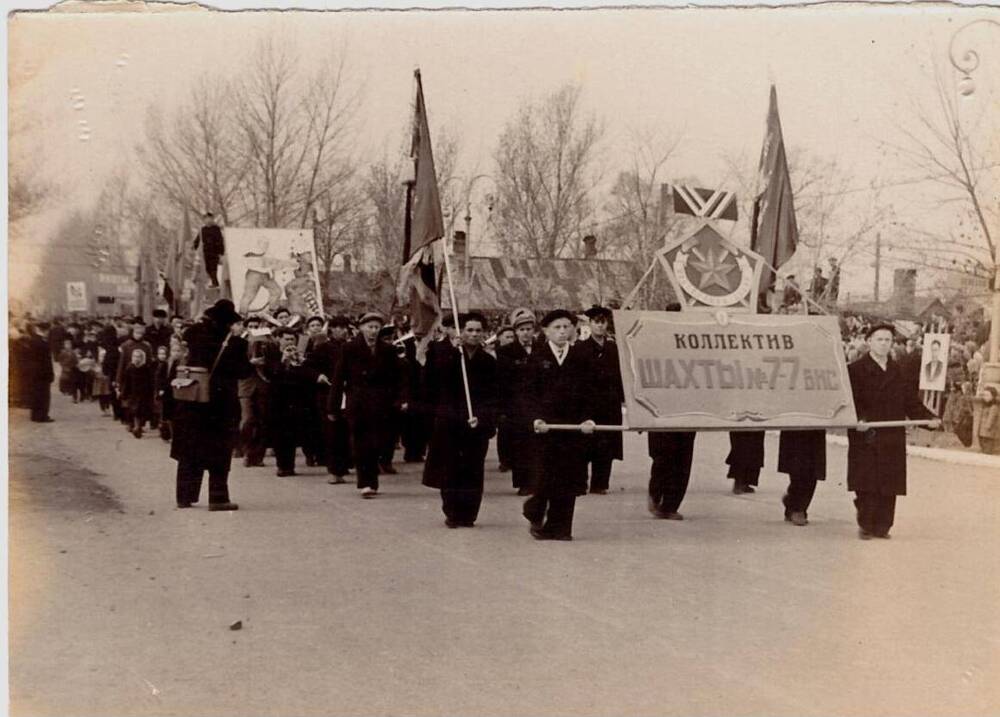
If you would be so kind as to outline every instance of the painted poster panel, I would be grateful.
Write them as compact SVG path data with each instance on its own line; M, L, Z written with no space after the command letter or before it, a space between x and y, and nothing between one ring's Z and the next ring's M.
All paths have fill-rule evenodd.
M313 233L309 230L253 228L237 228L227 227L224 231L225 250L233 297L237 311L243 315L263 311L273 312L281 307L288 308L292 313L305 317L323 312Z
M86 282L80 281L73 281L71 282L66 282L67 300L66 306L68 312L86 312L88 309Z
M633 428L740 429L766 429L853 426L857 421L836 317L682 312L614 311L614 320L626 399L628 424Z

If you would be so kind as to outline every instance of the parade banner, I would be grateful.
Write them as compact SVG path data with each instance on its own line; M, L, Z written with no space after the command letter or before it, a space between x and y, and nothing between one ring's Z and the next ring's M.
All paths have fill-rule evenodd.
M70 282L66 282L67 300L66 305L68 312L86 312L88 309L87 293L86 282L80 281L74 281Z
M228 228L224 230L225 251L234 302L239 313L243 315L263 311L272 312L281 307L289 309L292 313L306 317L323 313L322 294L317 267L314 237L311 230L247 228Z
M837 317L825 316L748 314L633 311L613 311L629 426L633 430L673 428L698 430L715 429L733 430L826 427L853 427L857 422Z

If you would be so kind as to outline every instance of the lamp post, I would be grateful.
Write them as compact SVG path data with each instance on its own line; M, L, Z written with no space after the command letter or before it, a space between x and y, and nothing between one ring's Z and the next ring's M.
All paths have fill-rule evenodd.
M964 97L970 97L975 91L975 84L972 75L980 66L980 55L974 49L967 49L959 55L956 51L956 41L966 29L976 26L987 26L1000 27L1000 22L990 19L977 19L962 26L952 35L949 45L949 60L953 67L962 75L957 86L958 92ZM992 256L993 261L992 304L988 364L984 366L980 383L1000 383L1000 258L994 249Z

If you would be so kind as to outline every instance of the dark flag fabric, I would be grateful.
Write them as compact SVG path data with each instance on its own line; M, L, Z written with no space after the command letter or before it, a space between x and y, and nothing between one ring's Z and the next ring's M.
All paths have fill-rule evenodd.
M751 249L762 255L771 266L765 266L761 276L760 291L762 296L774 287L776 270L789 260L795 252L798 240L798 232L793 203L793 196L777 103L776 89L772 84L764 139L759 166L761 193L755 198L751 228Z
M404 235L403 261L398 284L399 302L409 305L411 330L418 337L429 336L440 317L440 305L435 278L434 242L444 237L444 225L420 74L418 69L415 73L416 89L411 150L411 158L414 163L414 180L407 188L407 211Z

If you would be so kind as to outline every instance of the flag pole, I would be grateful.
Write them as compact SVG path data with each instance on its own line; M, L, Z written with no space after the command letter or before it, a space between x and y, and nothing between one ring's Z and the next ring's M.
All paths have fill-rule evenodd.
M445 272L447 277L456 333L460 331L460 325L452 276L451 274L448 248L443 240L442 245L445 267ZM471 398L464 348L460 344L459 348L461 356L461 368L467 408L470 420L475 418Z

